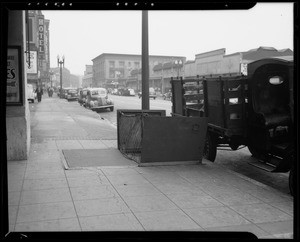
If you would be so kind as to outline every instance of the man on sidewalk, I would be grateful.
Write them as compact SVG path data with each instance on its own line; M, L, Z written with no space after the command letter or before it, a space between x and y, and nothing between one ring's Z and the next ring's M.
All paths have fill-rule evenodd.
M38 102L41 102L42 97L43 93L43 91L41 87L39 86L38 86L35 92L37 93L37 96Z

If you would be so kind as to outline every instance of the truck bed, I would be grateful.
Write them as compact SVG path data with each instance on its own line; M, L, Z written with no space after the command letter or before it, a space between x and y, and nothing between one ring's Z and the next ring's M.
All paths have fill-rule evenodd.
M246 131L245 126L247 98L247 91L246 78L242 76L236 76L234 77L203 77L195 79L173 79L171 80L173 96L173 102L172 111L173 115L192 116L204 116L208 117L208 128L216 130L229 136L236 135L243 135Z

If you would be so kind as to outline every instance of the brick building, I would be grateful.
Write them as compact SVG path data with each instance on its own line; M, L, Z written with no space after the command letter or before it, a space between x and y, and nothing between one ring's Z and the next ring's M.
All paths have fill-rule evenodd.
M92 86L106 86L112 83L115 83L120 86L124 86L133 88L136 90L140 90L141 85L140 84L141 78L140 74L141 64L141 55L121 54L104 53L91 60L93 61L93 81ZM149 86L161 88L161 76L155 76L153 68L160 63L164 63L177 60L181 60L184 64L186 58L181 56L163 56L149 55Z
M49 27L50 21L44 18L44 16L40 10L28 10L26 16L28 24L26 26L27 36L27 47L29 47L30 54L27 52L26 59L27 63L26 67L27 75L27 82L33 84L34 86L39 85L43 87L49 86L50 80L50 76L49 72L50 68L49 34Z

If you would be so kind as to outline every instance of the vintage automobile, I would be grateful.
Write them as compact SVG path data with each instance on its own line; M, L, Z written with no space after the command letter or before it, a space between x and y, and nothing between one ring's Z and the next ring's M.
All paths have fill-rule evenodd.
M88 88L83 88L83 89L79 91L78 100L78 102L80 105L85 107L86 103L86 100Z
M169 91L163 94L163 99L166 100L171 100L172 98L172 93L170 89Z
M128 90L126 87L119 87L117 93L117 95L124 96L129 96L130 94L129 88Z
M131 96L135 96L135 92L134 89L130 88L128 89L129 91L129 95Z
M217 147L222 147L227 146L233 150L237 150L241 146L247 146L252 155L255 159L249 163L254 166L269 172L289 172L289 184L290 192L293 196L295 190L294 175L294 162L297 161L295 151L294 107L293 84L294 79L293 76L294 66L293 57L274 57L254 61L247 64L247 72L239 75L231 75L203 76L192 79L172 79L171 81L173 94L172 99L173 104L172 109L172 115L187 116L191 117L196 116L208 117L208 125L206 137L206 142L203 153L204 156L207 160L214 161L217 153Z
M66 98L68 101L72 101L76 100L74 101L78 100L78 92L76 88L72 89L68 89L66 94Z
M114 104L112 100L108 98L108 94L106 89L104 88L91 88L87 90L87 94L85 107L86 107L94 111L97 111L105 109L110 109L110 111L113 111L114 109Z
M112 89L111 94L114 95L118 95L118 89L114 88L116 89Z
M156 92L155 92L154 88L149 88L149 98L153 98L155 100L157 96ZM141 98L142 96L142 92L138 92L138 97Z
M62 90L62 97L60 98L64 98L67 99L67 93L69 89L72 89L69 87L63 87ZM60 92L58 93L59 95L60 97Z
M32 102L33 104L34 102L37 97L36 92L35 94L34 88L32 84L27 84L27 100Z

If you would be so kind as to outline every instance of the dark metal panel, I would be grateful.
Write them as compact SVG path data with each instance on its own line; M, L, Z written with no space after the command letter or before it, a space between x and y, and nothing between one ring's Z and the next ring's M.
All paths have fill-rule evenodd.
M182 81L178 79L173 79L172 77L171 81L172 91L172 112L173 114L177 114L184 115L184 105L185 105L183 97L183 92Z
M173 117L145 117L144 120L142 147L142 155L141 163L146 162L158 162L181 161L201 161L202 159L203 150L207 127L207 117L183 117L175 116Z
M209 123L218 126L225 129L223 112L224 100L221 95L223 91L222 82L217 80L213 80L215 81L206 81L207 95L207 107L208 111Z
M165 117L166 115L166 111L164 110L145 110L127 109L118 109L117 112L117 134L118 142L117 140L118 145L118 149L120 149L120 124L121 116L125 114L126 115L132 115L134 116L143 114L147 114L153 116L158 116ZM141 128L142 130L142 127Z

